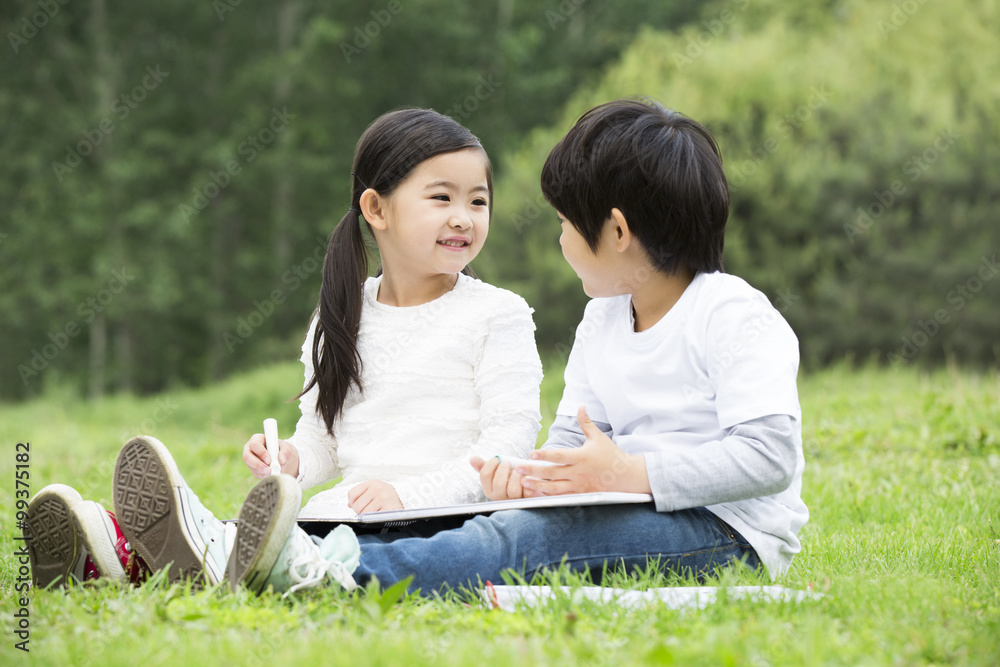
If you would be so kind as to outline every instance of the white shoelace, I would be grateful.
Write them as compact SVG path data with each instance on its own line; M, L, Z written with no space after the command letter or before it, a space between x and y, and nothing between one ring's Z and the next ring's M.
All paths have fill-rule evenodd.
M226 554L226 560L227 564L236 540L236 535L238 528L237 524L233 523L224 523L224 543Z
M295 537L300 540L300 553L292 560L289 570L289 577L296 582L284 593L283 598L302 588L314 586L322 581L328 575L339 583L344 589L349 591L357 588L357 584L350 573L342 562L335 560L328 560L322 556L320 549L311 539Z

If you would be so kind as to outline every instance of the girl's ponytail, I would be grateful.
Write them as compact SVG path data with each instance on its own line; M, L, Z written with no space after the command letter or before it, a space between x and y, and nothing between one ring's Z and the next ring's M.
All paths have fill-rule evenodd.
M300 397L314 386L318 386L317 410L321 415L329 433L333 435L333 427L353 384L360 389L362 364L357 346L363 300L363 286L369 271L369 258L360 226L359 213L356 206L352 206L331 234L322 273L322 282L312 349L313 377L296 398Z

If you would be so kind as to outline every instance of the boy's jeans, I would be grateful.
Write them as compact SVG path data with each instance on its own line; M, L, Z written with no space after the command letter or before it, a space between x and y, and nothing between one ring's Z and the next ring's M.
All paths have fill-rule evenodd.
M501 571L511 569L529 576L537 569L559 566L564 560L573 571L589 571L597 584L605 562L610 570L623 563L629 570L646 567L648 562L659 560L659 570L699 574L742 560L753 570L760 566L755 551L740 534L702 507L660 514L652 505L607 505L504 511L467 520L462 527L422 537L360 535L361 561L353 576L362 586L374 575L384 587L414 574L409 591L421 590L424 595L444 588L474 587L485 581L502 582Z

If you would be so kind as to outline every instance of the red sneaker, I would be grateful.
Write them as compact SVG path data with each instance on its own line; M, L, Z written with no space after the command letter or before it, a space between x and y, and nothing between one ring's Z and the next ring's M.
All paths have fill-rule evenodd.
M65 586L70 579L79 582L105 577L138 584L146 578L150 570L138 555L134 554L119 528L115 516L93 501L83 501L79 493L71 487L59 483L43 487L29 503L24 534L26 539L34 586L43 588L52 585Z
M71 513L77 536L82 542L94 567L95 576L88 578L86 568L84 580L106 576L135 585L142 583L150 573L150 569L142 558L134 552L121 530L114 514L106 510L96 501L81 501L72 508Z

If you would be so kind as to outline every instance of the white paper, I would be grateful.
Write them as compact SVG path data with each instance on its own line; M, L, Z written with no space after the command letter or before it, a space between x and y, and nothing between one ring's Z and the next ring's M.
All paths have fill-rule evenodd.
M617 605L629 609L641 608L653 604L662 604L671 609L702 609L719 599L719 591L724 590L729 598L771 602L798 602L824 597L820 593L792 589L781 586L735 586L722 589L715 587L678 587L652 588L644 591L590 586L577 588L564 587L554 590L548 586L500 586L482 589L479 594L491 606L507 611L514 611L519 608L534 607L560 595L564 597L577 597L594 602Z

